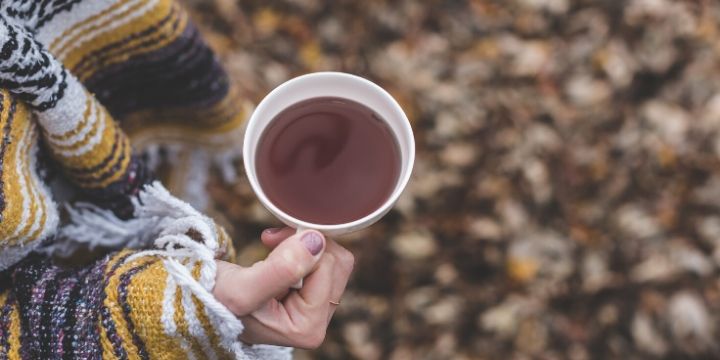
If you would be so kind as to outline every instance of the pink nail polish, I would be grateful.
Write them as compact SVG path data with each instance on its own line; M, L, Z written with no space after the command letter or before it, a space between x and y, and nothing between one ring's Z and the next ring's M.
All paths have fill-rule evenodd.
M308 251L314 256L320 253L324 245L324 241L322 235L315 231L309 231L302 235L301 240Z

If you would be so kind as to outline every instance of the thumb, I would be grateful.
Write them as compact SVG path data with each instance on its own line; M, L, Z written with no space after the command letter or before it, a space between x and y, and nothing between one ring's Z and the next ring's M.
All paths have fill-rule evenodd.
M277 246L268 256L265 260L259 262L248 268L242 268L224 275L218 274L216 287L223 286L230 294L222 297L227 301L222 301L234 313L239 316L250 313L258 309L269 300L280 294L286 293L288 289L313 271L320 259L325 249L326 240L320 232L312 230L306 230L288 238Z

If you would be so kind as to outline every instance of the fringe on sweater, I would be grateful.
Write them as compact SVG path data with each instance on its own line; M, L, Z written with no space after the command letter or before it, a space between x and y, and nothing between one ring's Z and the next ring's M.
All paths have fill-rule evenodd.
M47 358L236 359L289 359L290 349L271 346L246 346L238 340L243 324L211 295L216 273L215 257L232 256L232 243L223 229L198 211L207 204L203 182L210 166L219 166L226 179L234 178L232 162L240 156L240 139L244 121L249 109L186 12L173 0L94 0L38 1L11 0L0 2L0 225L0 353L10 358L43 359ZM69 269L58 266L39 252L69 254L79 245L90 247L123 248L87 266ZM62 177L85 202L70 206L47 185L51 178ZM191 202L182 201L156 182L152 170L165 161L171 165L164 179L174 194ZM58 206L66 208L70 219L61 224Z

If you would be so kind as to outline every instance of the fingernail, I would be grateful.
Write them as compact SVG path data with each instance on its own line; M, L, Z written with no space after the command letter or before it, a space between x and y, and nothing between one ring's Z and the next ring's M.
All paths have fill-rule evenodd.
M265 233L271 235L275 234L281 231L283 229L281 228L269 228L264 230Z
M309 231L302 235L301 240L308 251L314 256L320 253L323 248L323 238L318 232L314 231Z

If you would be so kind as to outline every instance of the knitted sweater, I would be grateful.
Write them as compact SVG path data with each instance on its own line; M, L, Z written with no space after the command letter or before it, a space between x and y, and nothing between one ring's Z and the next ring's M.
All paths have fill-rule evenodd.
M10 0L0 2L0 229L0 359L95 359L100 358L141 359L290 358L290 349L271 346L247 346L237 339L243 328L241 322L212 296L216 267L214 259L232 254L232 244L224 230L189 204L173 196L152 177L150 168L162 155L172 161L172 191L177 194L197 194L210 164L228 165L237 155L245 112L228 77L181 7L170 0ZM47 254L72 251L79 244L121 249L85 267L60 267ZM67 207L67 221L60 221L59 208L71 188L88 202ZM59 170L56 179L69 183L61 192L48 185L54 168ZM201 195L190 202L203 206Z

